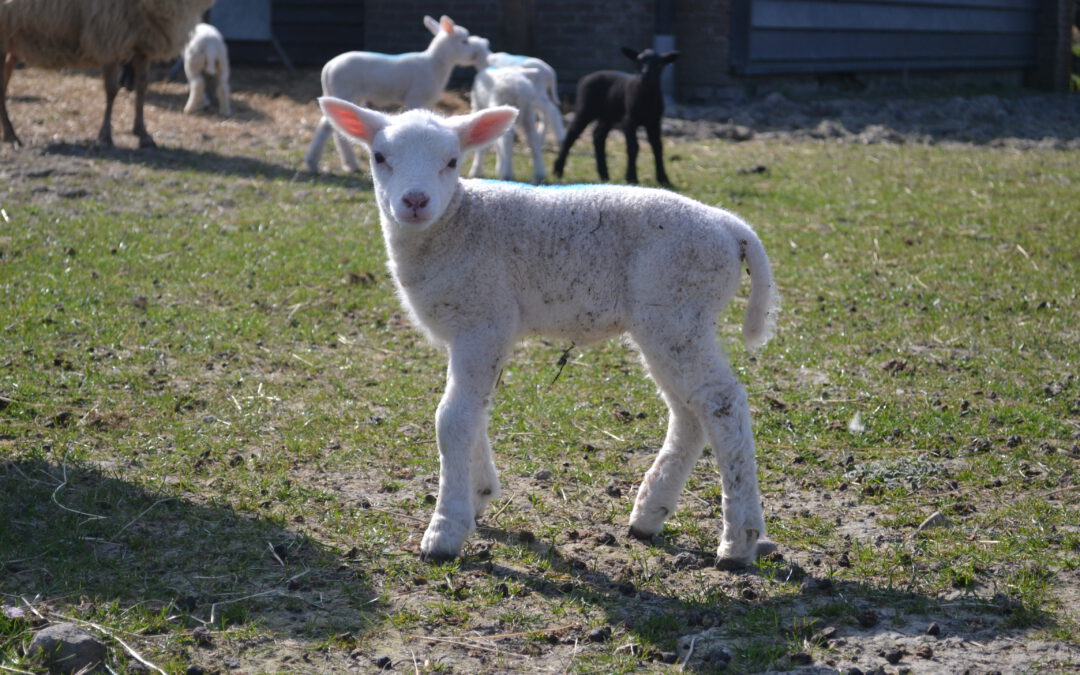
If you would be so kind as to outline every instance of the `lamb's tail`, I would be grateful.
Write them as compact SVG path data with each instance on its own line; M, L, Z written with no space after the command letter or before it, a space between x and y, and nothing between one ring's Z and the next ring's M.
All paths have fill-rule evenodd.
M744 343L750 351L756 350L765 345L772 335L779 306L779 296L775 286L769 261L761 241L748 225L740 222L742 226L737 232L741 260L745 262L751 281L751 289L743 326Z

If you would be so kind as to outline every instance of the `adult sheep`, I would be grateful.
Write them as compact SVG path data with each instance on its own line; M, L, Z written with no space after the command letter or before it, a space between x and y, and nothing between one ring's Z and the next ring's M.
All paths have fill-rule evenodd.
M170 59L180 54L192 29L213 0L3 0L0 4L0 60L5 61L0 81L0 130L4 142L20 144L7 112L6 91L16 60L42 68L101 68L106 101L103 123L97 135L97 143L104 148L113 147L111 119L114 100L119 88L119 75L122 64L130 62L134 70L135 97L133 133L139 138L139 148L156 147L144 124L143 109L147 84L147 68L152 61Z

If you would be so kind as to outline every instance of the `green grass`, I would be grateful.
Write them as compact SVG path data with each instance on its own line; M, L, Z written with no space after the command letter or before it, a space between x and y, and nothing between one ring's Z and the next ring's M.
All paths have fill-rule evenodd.
M219 658L255 659L255 671L282 672L308 668L258 655L260 641L292 640L311 657L341 666L351 654L438 654L423 668L434 673L484 652L491 669L514 668L519 648L579 672L622 672L663 666L645 656L674 650L681 635L702 630L701 613L720 612L734 658L729 673L788 667L787 656L806 647L826 658L829 648L805 645L820 625L857 626L858 607L899 607L913 615L934 615L949 600L1001 627L1077 643L1075 620L1056 599L1059 575L1078 571L1077 428L1080 421L1077 202L1078 152L957 147L695 142L669 145L670 173L681 193L735 210L755 225L770 253L784 308L775 341L751 360L737 341L742 299L725 316L720 333L751 396L767 518L787 560L767 562L750 578L706 569L671 570L670 560L685 550L706 558L715 547L720 493L714 470L703 463L661 541L645 546L622 537L634 489L662 437L666 413L633 354L614 343L571 355L556 380L565 344L526 341L501 379L491 430L508 492L459 562L428 566L415 557L438 473L432 418L442 388L443 358L406 323L387 276L372 196L363 179L262 177L218 171L201 156L155 161L106 156L73 172L11 182L2 198L7 220L0 222L0 459L0 601L0 666L29 669L20 650L37 624L30 606L46 617L70 616L102 626L170 673ZM842 597L807 589L788 561L843 590ZM580 143L566 181L592 181L591 161ZM212 629L216 653L190 637L197 625ZM590 642L586 634L602 624L615 627L611 640ZM936 510L949 524L915 531ZM613 548L592 540L597 531L618 534ZM87 191L81 199L57 196L75 184ZM132 658L110 641L119 669ZM870 521L852 537L850 522ZM762 163L766 174L738 172ZM612 584L633 584L631 597ZM124 171L119 182L102 165Z

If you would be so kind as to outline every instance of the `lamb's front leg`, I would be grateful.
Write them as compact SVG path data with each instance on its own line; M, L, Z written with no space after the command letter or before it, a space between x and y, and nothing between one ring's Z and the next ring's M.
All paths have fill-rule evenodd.
M446 389L436 414L436 429L440 459L440 477L439 492L433 516L421 542L421 557L427 560L447 560L458 556L466 538L475 530L475 520L486 505L498 492L498 484L487 443L486 430L490 396L506 353L506 341L478 338L474 341L462 340L450 346L450 362Z

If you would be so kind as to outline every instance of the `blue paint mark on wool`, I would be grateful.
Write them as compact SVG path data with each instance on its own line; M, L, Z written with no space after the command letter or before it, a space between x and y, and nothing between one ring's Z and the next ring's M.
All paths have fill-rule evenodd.
M526 189L539 190L586 190L602 188L611 186L608 184L584 184L580 183L570 184L553 184L537 185L515 181L508 181L495 179L481 178L473 179L482 182Z
M409 56L414 56L420 54L420 52L412 52L393 54L389 54L377 52L367 52L370 54L377 57L394 60Z

